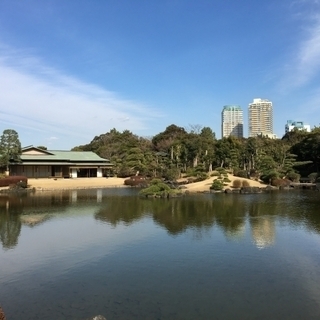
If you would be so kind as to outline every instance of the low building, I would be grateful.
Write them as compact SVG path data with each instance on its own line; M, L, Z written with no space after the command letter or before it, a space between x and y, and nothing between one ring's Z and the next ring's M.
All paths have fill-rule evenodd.
M287 133L295 129L299 130L300 131L305 130L307 132L311 132L311 130L310 125L303 123L305 122L300 121L296 121L288 120L286 125L285 126L285 133Z
M10 175L21 175L26 176L29 178L47 178L51 177L56 178L66 178L89 177L102 177L110 173L113 166L108 159L101 158L93 152L89 151L67 151L45 150L31 146L23 148L20 158L20 162L14 162L10 164Z

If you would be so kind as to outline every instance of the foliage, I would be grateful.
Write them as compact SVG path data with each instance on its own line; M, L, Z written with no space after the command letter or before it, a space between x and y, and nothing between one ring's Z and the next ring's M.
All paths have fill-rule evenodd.
M247 180L242 180L242 187L250 187L250 182Z
M299 182L300 178L300 174L299 174L295 172L289 172L288 174L287 172L286 179L287 179L293 182Z
M270 139L262 137L254 137L240 139L233 137L227 137L217 140L214 133L210 128L193 125L189 131L181 127L172 124L151 139L139 137L127 130L119 133L115 128L106 133L95 137L89 144L76 147L72 150L86 150L96 152L99 156L109 159L114 165L114 174L125 177L137 174L152 177L160 177L174 181L184 173L195 180L203 179L208 175L212 176L225 175L229 172L246 179L248 172L252 178L258 179L261 177L264 181L269 183L270 179L289 177L293 178L295 173L306 177L311 173L320 173L320 128L314 128L311 133L296 131L288 133L281 139ZM216 168L213 172L212 168Z
M225 177L223 180L223 182L224 182L228 183L232 181L230 179Z
M180 170L176 168L172 167L173 168L164 169L163 171L163 175L162 175L166 180L175 181L179 178L180 174Z
M234 176L245 178L249 177L248 176L248 174L246 170L238 170L234 171Z
M15 130L9 129L5 129L7 130L4 130L2 135L0 139L0 163L1 165L6 166L7 171L9 171L9 168L10 162L16 162L20 160L21 149L21 145L18 134Z
M270 170L265 174L261 175L261 180L266 183L271 183L272 180L280 178L279 177L279 173L275 170Z
M278 187L283 186L283 187L285 186L289 186L290 184L290 180L284 179L272 179L271 181L271 185L274 186Z
M146 177L142 176L133 176L129 178L124 180L124 184L130 186L132 186L145 187L148 183L146 179Z
M27 185L28 180L27 177L23 176L8 176L10 177L1 178L0 181L0 187L11 186L11 185L15 185L19 184L21 187L24 186L26 187Z
M155 196L166 197L170 195L171 194L177 193L178 191L174 189L171 189L167 184L163 182L159 179L153 179L151 182L150 186L146 188L141 190L139 193L139 195L144 196Z
M235 188L240 188L242 185L242 181L239 179L237 179L233 181L232 186Z
M311 173L308 175L308 179L309 178L311 182L315 182L317 180L318 174L317 172L312 172L314 173Z
M217 191L222 190L224 186L222 181L217 179L215 179L212 184L210 188L211 189Z

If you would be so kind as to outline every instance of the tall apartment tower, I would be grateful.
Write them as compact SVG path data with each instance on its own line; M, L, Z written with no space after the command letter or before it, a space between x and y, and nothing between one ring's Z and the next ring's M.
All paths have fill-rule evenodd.
M249 137L254 137L258 135L262 135L267 136L273 135L273 111L272 102L266 99L257 98L253 100L253 102L249 104L249 110L248 114L249 118Z
M224 106L221 115L222 115L221 130L221 136L223 137L227 137L231 135L240 138L244 137L243 136L243 112L240 106L234 105L226 105L228 106Z

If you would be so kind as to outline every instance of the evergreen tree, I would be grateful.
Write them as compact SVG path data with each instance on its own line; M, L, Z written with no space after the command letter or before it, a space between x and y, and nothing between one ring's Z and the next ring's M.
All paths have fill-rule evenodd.
M0 165L5 166L7 171L9 171L9 168L10 162L15 161L15 162L20 160L21 150L21 144L19 139L18 134L15 130L9 129L5 129L7 130L4 130L2 135L0 139Z

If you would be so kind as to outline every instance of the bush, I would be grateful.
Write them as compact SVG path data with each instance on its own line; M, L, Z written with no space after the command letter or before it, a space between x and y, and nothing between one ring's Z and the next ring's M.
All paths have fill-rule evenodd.
M180 170L177 168L170 168L165 170L164 169L163 176L166 180L174 181L178 179L180 175Z
M272 179L271 181L271 185L277 187L283 186L281 187L289 186L290 184L290 180L284 179Z
M153 179L150 186L140 191L139 194L143 196L148 196L150 195L155 196L153 195L165 197L172 193L174 193L177 191L175 190L170 188L167 184L163 182L159 179Z
M226 177L223 179L223 183L224 182L228 183L232 181Z
M235 188L239 188L243 185L242 184L241 180L237 179L233 181L232 186Z
M309 178L311 182L315 182L317 180L318 174L317 172L313 172L315 173L311 173L308 175L308 179Z
M234 176L245 178L248 178L248 174L246 170L237 170L234 172Z
M290 172L286 175L286 179L287 179L293 182L299 182L300 178L300 174L294 172Z
M250 169L249 174L250 178L254 178L254 179L259 177L259 173L255 170L257 169Z
M216 168L215 171L217 171L221 174L227 173L227 172L224 168L220 167Z
M148 183L146 177L142 176L133 176L129 178L125 180L124 179L124 184L130 186L134 186L143 187L147 185Z
M21 183L22 186L22 183L27 186L28 178L25 176L8 176L10 177L5 177L0 179L0 187L13 186L15 186L19 183Z
M218 191L223 189L224 186L222 181L221 181L217 179L215 180L214 180L211 187L210 188L210 189Z
M210 175L212 177L216 176L220 176L220 173L217 171L212 171Z
M242 187L250 187L250 182L247 180L242 180Z
M279 173L277 171L273 170L269 172L268 173L261 176L261 180L266 183L268 183L274 179L279 179Z

